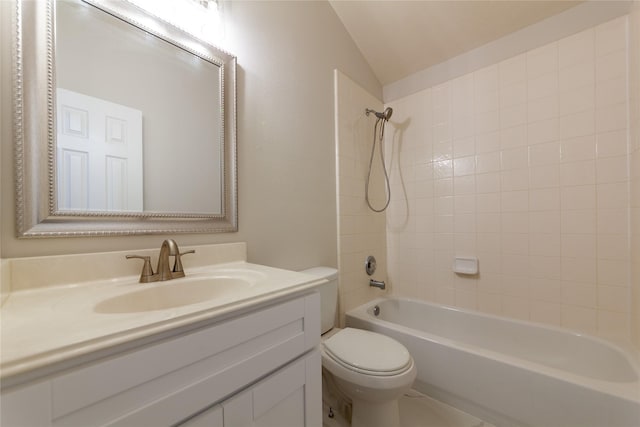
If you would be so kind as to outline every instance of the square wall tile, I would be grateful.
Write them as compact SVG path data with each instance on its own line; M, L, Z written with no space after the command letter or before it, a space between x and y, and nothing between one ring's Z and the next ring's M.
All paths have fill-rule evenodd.
M597 331L597 321L598 317L597 312L594 308L581 307L568 305L564 305L562 313L562 326L568 328L588 333L595 334Z
M501 178L500 173L496 172L494 173L488 173L480 174L476 175L476 191L478 194L489 193L496 193L501 191Z
M602 107L597 109L595 117L596 125L596 131L600 133L624 129L627 127L627 106L626 102Z
M557 164L560 162L561 152L561 144L557 141L535 145L529 146L529 159L531 167Z
M627 153L627 134L626 130L616 130L618 131L613 131L597 134L596 138L597 156L599 158L618 156L625 156Z
M470 175L475 173L476 167L475 156L469 156L457 158L453 160L453 172L454 176L461 176Z
M562 68L582 62L589 61L593 61L595 57L595 30L591 28L563 39L558 42L559 50L559 67Z
M531 167L529 170L529 187L532 189L541 189L559 187L560 185L560 169L558 165L547 165L549 166Z
M592 160L596 158L596 139L595 135L588 135L579 137L566 139L561 142L560 147L561 154L560 156L562 162L574 162Z
M627 39L627 26L626 17L621 17L599 25L595 29L595 48L597 56L601 57L613 52L626 49Z
M558 87L561 93L581 88L586 91L594 92L594 86L596 81L594 63L589 61L574 64L559 70Z
M567 234L563 233L561 237L562 243L562 257L568 257L586 259L593 259L595 261L597 254L597 239L595 234Z
M596 284L596 261L592 258L579 258L563 257L561 261L562 269L562 280L568 282L572 282L586 284Z
M558 73L552 72L536 77L530 78L527 82L528 100L530 101L547 97L556 96L559 88L559 80Z
M525 80L526 78L526 58L525 54L521 54L506 60L502 61L498 64L499 70L499 82L501 86Z
M499 113L499 124L501 128L508 128L516 126L525 124L527 121L527 104L518 104L502 108Z
M533 234L540 233L545 233L560 234L561 230L561 216L560 211L554 211L532 212L534 211L528 213L529 232Z
M576 113L595 108L596 104L596 91L594 91L594 82L588 82L580 86L575 80L572 80L570 75L566 75L567 82L560 85L561 87L558 99L558 113L563 116L566 115Z
M529 211L539 211L560 210L560 192L559 188L545 188L541 189L529 189Z
M475 138L476 153L487 153L499 151L500 147L500 132L496 132L480 133L479 131Z
M587 210L563 210L561 214L562 220L561 228L563 234L586 234L595 235L597 230L596 225L596 211L592 209Z
M524 191L506 191L502 192L501 197L501 208L502 212L525 212L529 211L529 194L526 190Z
M556 281L560 282L562 276L561 257L559 256L560 248L559 238L557 242L553 242L554 246L549 248L550 250L543 255L536 255L530 252L529 260L530 264L529 270L531 279ZM554 256L554 252L559 255ZM546 244L551 243L548 240ZM559 297L557 301L561 300Z
M629 335L629 328L631 323L629 319L629 314L625 313L611 312L604 310L598 310L598 334L604 337L613 339L617 341L626 342Z
M572 186L587 185L589 184L594 185L596 182L596 166L595 161L591 160L578 162L564 163L560 166L560 181L562 186Z
M490 172L498 172L501 168L501 156L500 152L490 152L476 155L475 159L476 161L476 172L480 174Z
M626 75L627 67L627 54L626 50L618 50L597 58L595 64L595 70L596 82L600 82L617 78L623 77Z
M531 301L531 309L530 320L536 322L557 326L561 326L562 322L562 305L558 303L554 303L541 301Z
M599 259L620 260L628 260L630 255L629 246L629 238L627 235L613 234L598 234L597 243L597 255Z
M562 290L561 281L556 279L534 278L530 280L530 294L532 299L538 301L542 301L558 303L562 302Z
M554 141L558 140L560 137L560 122L558 118L551 118L553 119L543 120L537 122L529 123L527 126L527 142L531 145Z
M628 181L628 160L627 156L617 156L615 157L598 158L597 163L597 182L600 184L622 182Z
M530 100L527 105L527 122L535 122L550 119L558 116L559 110L559 103L557 94L551 94L553 95Z
M627 209L606 209L606 210L597 210L597 232L600 234L610 234L629 235L629 213Z
M467 138L457 139L453 140L453 157L458 158L475 155L475 142L473 137L469 137Z
M527 190L529 187L529 174L527 169L520 168L522 169L516 169L504 171L500 172L501 180L501 187L502 191L507 192L522 190Z
M596 86L595 98L596 106L597 108L601 108L616 104L627 102L628 98L628 91L626 79L626 73L621 76L600 82Z
M567 115L561 117L559 122L560 136L563 140L582 136L591 135L595 132L594 118L595 112L594 110L587 110L580 112Z
M597 268L598 274L598 283L602 285L610 285L628 287L629 285L629 261L617 260L599 259Z
M496 93L499 89L499 74L498 65L496 64L478 70L473 73L475 96L477 98L484 97L488 95Z
M528 78L533 78L544 74L553 72L558 69L558 43L554 42L532 50L526 53L526 58L527 74Z
M597 287L598 293L598 307L605 310L621 313L628 313L629 311L630 290L626 287L612 286L601 285Z
M594 210L596 207L596 187L593 185L585 185L581 186L573 186L563 187L561 190L561 206L563 210Z
M527 100L527 81L524 79L510 83L504 83L500 85L499 94L499 104L500 108L505 108L520 104L525 104Z

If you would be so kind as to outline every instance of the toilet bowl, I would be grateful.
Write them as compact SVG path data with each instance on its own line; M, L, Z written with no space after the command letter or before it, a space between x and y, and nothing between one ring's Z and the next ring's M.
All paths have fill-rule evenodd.
M351 423L352 427L399 427L398 399L412 386L417 374L416 366L406 348L394 340L383 335L358 329L347 328L322 341L321 355L323 369L330 374L338 389L352 401L352 410Z
M302 272L327 279L327 283L320 286L322 335L321 352L322 366L324 373L330 377L336 388L351 401L351 427L399 427L398 399L410 389L417 375L417 370L410 354L404 346L390 337L373 332L351 328L340 329L334 328L337 303L337 270L326 267L316 267Z

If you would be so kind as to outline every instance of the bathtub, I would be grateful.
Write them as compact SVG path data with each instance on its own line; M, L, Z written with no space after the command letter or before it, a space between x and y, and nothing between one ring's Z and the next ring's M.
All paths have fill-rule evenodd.
M603 340L561 329L403 298L381 298L346 312L346 325L386 334L404 344L413 356L418 369L418 376L413 388L501 427L525 426L546 427L640 427L640 377L637 362L621 349ZM374 307L379 307L378 315L374 315Z

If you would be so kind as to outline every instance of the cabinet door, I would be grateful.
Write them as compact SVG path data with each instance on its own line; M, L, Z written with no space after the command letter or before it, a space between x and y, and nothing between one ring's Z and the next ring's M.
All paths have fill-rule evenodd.
M180 424L180 427L223 427L223 410L220 405L216 405L200 414Z
M46 381L38 384L31 385L7 392L3 392L0 398L0 426L7 427L30 427L35 426L42 427L51 426L51 412L50 383Z
M246 390L222 403L225 427L321 427L321 372L320 357L318 351L314 350Z

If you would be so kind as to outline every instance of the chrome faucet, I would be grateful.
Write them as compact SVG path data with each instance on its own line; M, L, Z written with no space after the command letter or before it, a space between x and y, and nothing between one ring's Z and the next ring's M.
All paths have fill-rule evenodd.
M372 279L370 279L369 285L383 290L386 288L386 285L384 281L380 281Z
M186 251L181 253L176 242L172 239L167 239L163 241L160 251L156 273L152 269L149 256L130 255L126 255L127 260L133 258L145 260L139 282L144 283L159 281L164 281L184 277L185 275L181 260L181 256L186 254L195 253L195 250ZM175 259L173 269L169 268L169 257L173 255Z

